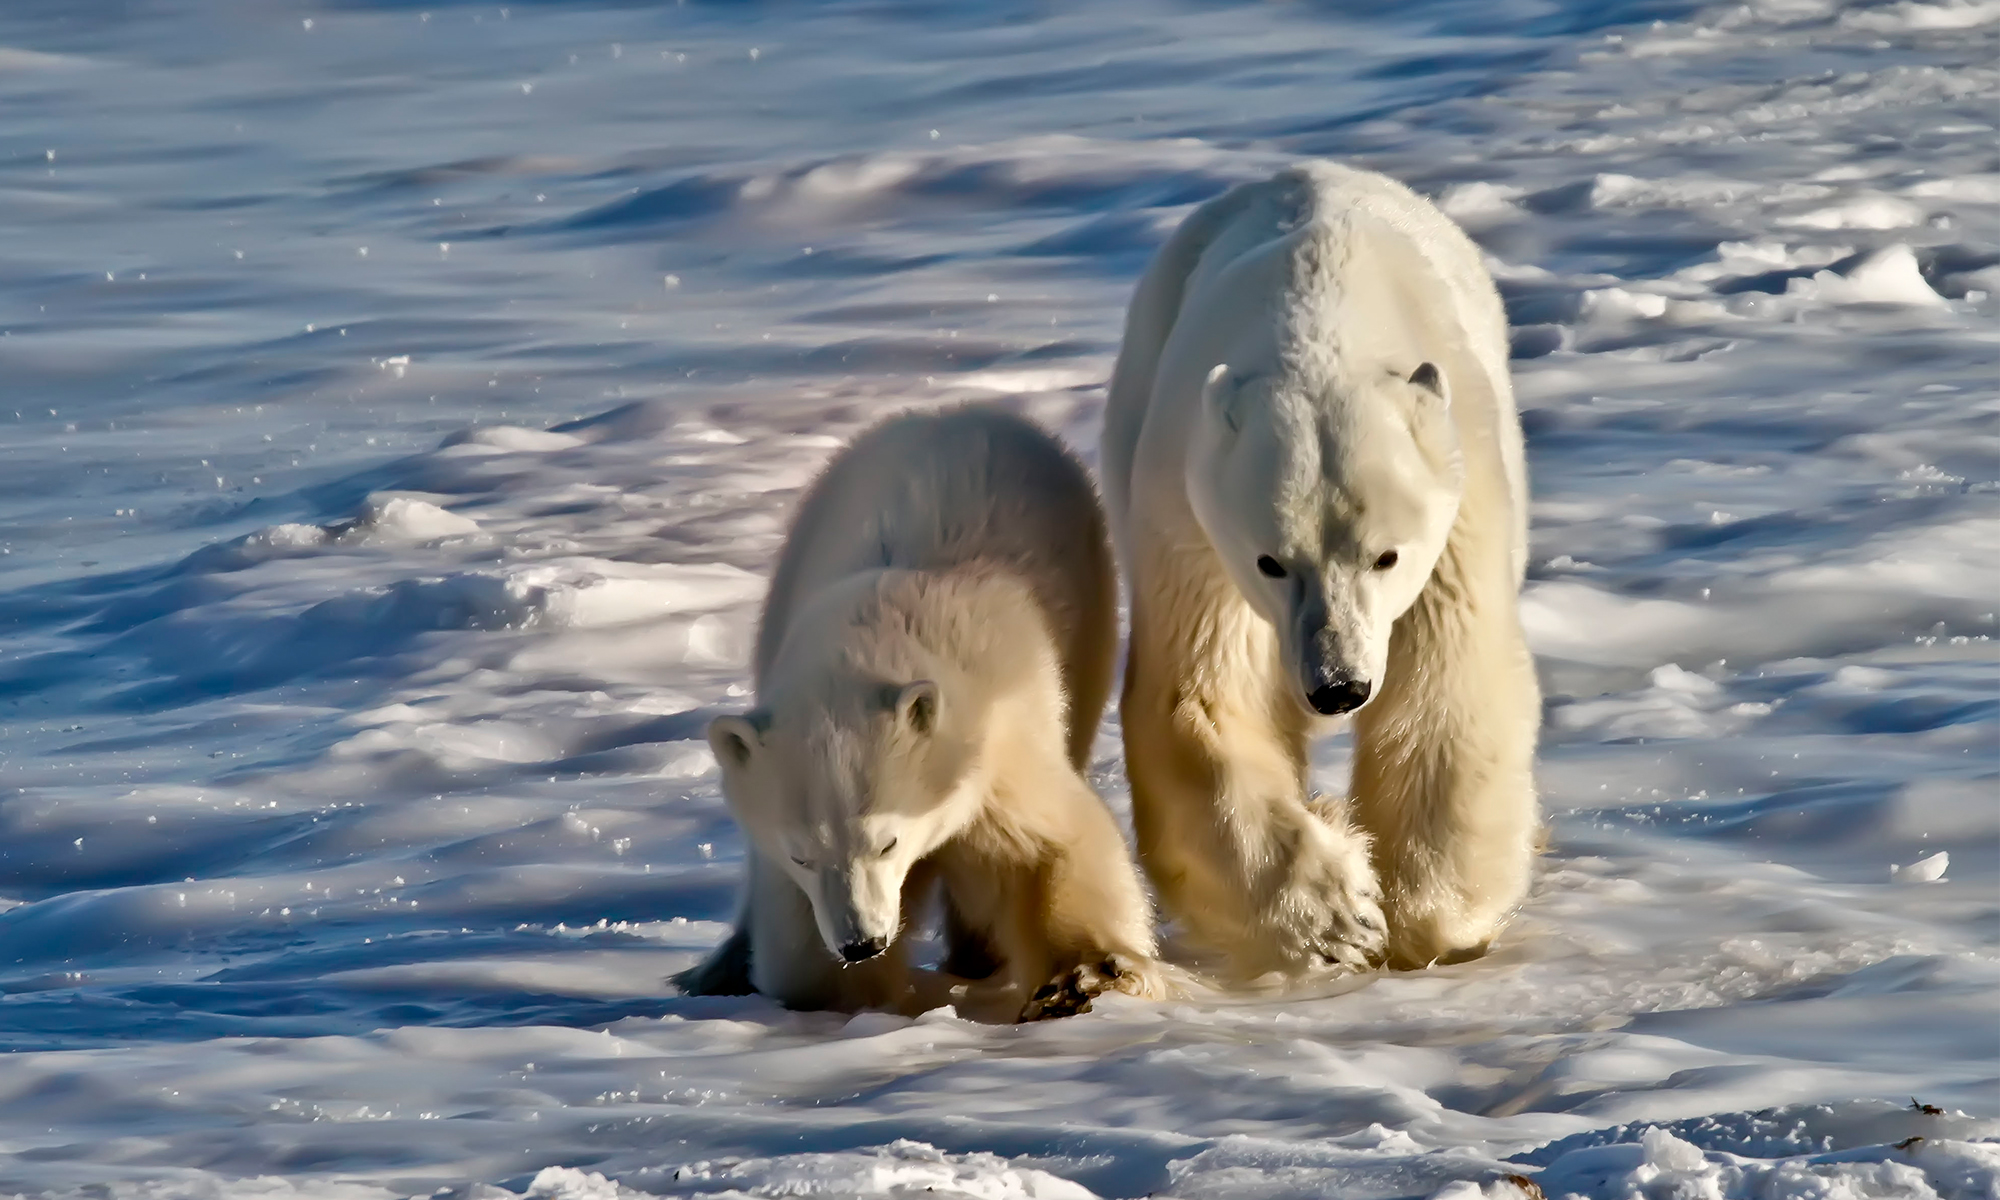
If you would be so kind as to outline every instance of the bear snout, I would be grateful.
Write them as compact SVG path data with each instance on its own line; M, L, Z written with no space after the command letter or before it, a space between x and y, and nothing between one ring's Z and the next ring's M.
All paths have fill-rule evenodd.
M1369 680L1342 679L1325 681L1307 693L1308 705L1320 715L1331 716L1352 712L1365 704L1372 694L1372 684Z
M842 943L840 950L841 956L846 963L856 964L870 960L883 954L887 948L887 940L879 938L870 938Z
M1300 617L1300 641L1299 681L1306 705L1320 716L1335 716L1353 712L1365 704L1372 695L1372 681L1357 676L1351 660L1339 652L1339 640L1327 623L1320 605L1309 603Z

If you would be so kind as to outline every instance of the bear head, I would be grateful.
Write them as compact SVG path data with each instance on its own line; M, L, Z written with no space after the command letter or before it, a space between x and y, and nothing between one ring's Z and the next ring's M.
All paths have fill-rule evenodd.
M707 731L733 814L766 860L785 872L809 899L826 950L844 964L867 961L886 951L901 932L904 885L912 868L958 834L977 814L981 800L974 776L978 703L944 663L924 662L920 652L882 653L882 646L863 647L809 615L778 652L756 711L714 718ZM864 637L871 632L863 620L835 622Z
M1422 594L1447 543L1463 490L1462 460L1446 382L1437 365L1424 363L1327 381L1293 372L1234 378L1225 363L1208 374L1186 462L1188 495L1196 519L1245 600L1275 628L1295 699L1311 714L1332 716L1356 711L1381 690L1393 625Z

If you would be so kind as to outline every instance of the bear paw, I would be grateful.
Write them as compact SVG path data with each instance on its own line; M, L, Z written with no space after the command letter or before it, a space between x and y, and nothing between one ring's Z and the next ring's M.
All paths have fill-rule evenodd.
M1333 968L1358 971L1380 964L1386 957L1387 925L1381 905L1381 891L1375 874L1364 853L1350 855L1330 853L1297 860L1290 878L1283 885L1270 911L1274 950L1289 973L1311 973Z
M1091 1012L1094 997L1113 990L1144 996L1156 993L1159 988L1150 969L1128 956L1113 953L1094 963L1080 964L1044 984L1031 995L1016 1019L1021 1022L1045 1020Z

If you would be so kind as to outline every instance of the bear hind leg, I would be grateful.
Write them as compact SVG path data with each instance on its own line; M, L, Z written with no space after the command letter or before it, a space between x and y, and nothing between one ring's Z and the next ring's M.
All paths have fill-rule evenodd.
M742 996L756 993L750 974L751 947L745 919L740 914L737 926L701 963L668 977L670 982L686 996Z
M946 974L969 981L982 981L993 977L1004 968L1005 963L989 929L973 920L947 890L943 903L943 928L946 953L940 967Z

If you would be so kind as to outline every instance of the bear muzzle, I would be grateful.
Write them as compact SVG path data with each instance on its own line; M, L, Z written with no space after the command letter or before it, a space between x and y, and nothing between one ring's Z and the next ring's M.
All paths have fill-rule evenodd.
M1369 680L1341 679L1324 682L1307 693L1307 704L1316 712L1325 716L1334 716L1353 712L1366 703L1372 694L1372 684Z
M1318 597L1309 595L1296 618L1299 682L1305 703L1314 713L1329 717L1351 713L1364 705L1373 694L1372 680L1356 676L1347 657L1339 651L1340 641L1326 619L1327 604Z
M897 937L899 926L899 900L903 881L900 870L885 869L878 863L859 864L843 857L821 868L812 903L822 942L829 953L844 964L858 964L882 956Z

